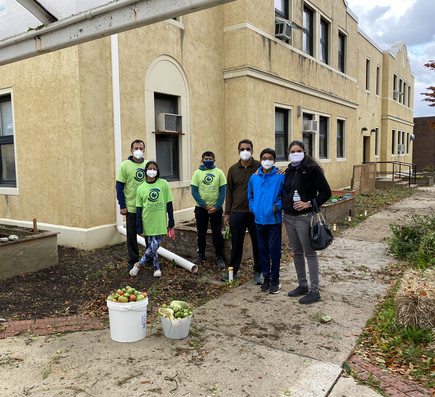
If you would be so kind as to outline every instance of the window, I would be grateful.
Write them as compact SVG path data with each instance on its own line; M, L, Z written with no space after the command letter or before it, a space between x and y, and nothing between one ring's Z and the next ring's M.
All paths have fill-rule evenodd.
M400 155L401 153L401 137L402 131L399 130L397 133L397 154Z
M313 39L314 35L313 24L313 12L309 7L304 6L303 15L303 31L302 35L303 43L302 42L304 52L312 56L313 56Z
M406 83L404 82L403 87L403 91L402 98L403 100L402 102L405 106L406 102L406 94L407 92L406 87Z
M410 133L407 133L406 140L406 153L409 154L410 138Z
M399 103L402 103L403 101L403 83L402 79L399 79Z
M405 154L405 131L402 131L401 144L401 154Z
M398 100L397 81L397 75L394 75L393 78L393 100Z
M345 71L345 51L346 37L343 33L339 32L338 37L338 69L339 71L344 73Z
M320 57L320 61L321 61L328 64L329 56L328 58L329 46L329 23L325 20L322 18L320 22L320 51L319 55Z
M368 59L366 59L366 90L369 91L370 91L370 60Z
M160 176L161 177L169 181L179 180L180 175L179 164L179 133L156 133L155 137L156 139L156 162L159 164ZM162 113L178 114L178 97L156 93L155 92L154 99L155 114Z
M305 148L306 151L309 156L313 157L313 134L308 132L303 132L303 141ZM307 121L313 120L313 115L304 113L303 116L303 125Z
M340 120L337 120L337 158L343 158L344 156L344 146L345 122L346 121L338 119Z
M396 139L396 131L394 130L392 130L392 143L391 152L393 156L397 153L395 151Z
M411 88L412 87L408 86L408 99L407 106L410 107L411 93Z
M288 0L275 0L275 14L280 17L282 17L286 19L289 19L289 5Z
M377 128L375 128L375 155L376 157L379 156L379 129Z
M381 79L380 72L380 66L377 66L376 73L376 95L379 96L380 94L380 77Z
M288 144L289 146L288 137L288 117L289 111L285 109L275 108L275 143L276 159L279 161L286 161L288 158Z
M1 95L0 91L0 187L16 187L16 170L14 144L14 129L12 113L12 105L11 94Z
M328 118L323 116L320 116L319 121L319 158L322 159L328 158Z

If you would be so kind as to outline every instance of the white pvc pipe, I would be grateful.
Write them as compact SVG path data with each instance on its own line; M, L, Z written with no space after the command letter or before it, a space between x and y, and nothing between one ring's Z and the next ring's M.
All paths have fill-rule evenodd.
M115 169L118 170L122 160L121 137L120 99L119 82L119 71L118 48L118 35L111 35L112 77L112 85L113 107L114 129L115 162ZM175 261L176 264L185 269L191 272L196 273L198 269L197 265L161 247L156 251L159 255L171 261ZM116 218L117 230L122 234L126 236L126 229L123 225L123 218L119 211L119 207L117 204ZM137 234L137 239L138 243L146 247L145 239Z

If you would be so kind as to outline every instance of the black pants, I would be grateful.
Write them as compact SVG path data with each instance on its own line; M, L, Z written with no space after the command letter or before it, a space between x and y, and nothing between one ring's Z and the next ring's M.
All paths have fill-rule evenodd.
M137 241L136 215L136 213L132 213L128 212L126 216L126 221L127 243L129 257L128 261L129 265L133 265L139 261L139 249Z
M233 269L234 274L237 274L242 259L245 234L247 228L251 237L254 259L254 272L261 272L260 256L257 237L255 221L255 217L252 213L246 212L230 212L231 245L231 258L229 266L234 268Z
M223 253L222 219L222 208L213 214L209 214L208 211L201 207L196 206L195 209L195 215L197 230L197 235L198 253L205 256L206 242L206 238L209 219L211 227L213 239L213 243L215 251L217 257L222 257Z

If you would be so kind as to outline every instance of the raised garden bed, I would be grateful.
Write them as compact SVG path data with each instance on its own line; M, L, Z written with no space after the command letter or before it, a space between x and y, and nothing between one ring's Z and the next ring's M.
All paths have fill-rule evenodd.
M326 221L330 226L334 223L339 219L348 216L349 212L353 215L353 207L355 195L355 191L337 190L331 190L332 195L331 199L337 201L329 201L321 206L321 211L324 216Z
M31 229L0 225L0 238L8 237L15 234L20 239L6 242L0 242L0 281L20 274L36 271L58 264L57 235L58 233L42 231L38 231L35 235Z

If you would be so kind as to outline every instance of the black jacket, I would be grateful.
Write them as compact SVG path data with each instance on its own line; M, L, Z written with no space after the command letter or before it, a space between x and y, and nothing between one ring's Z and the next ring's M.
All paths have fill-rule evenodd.
M301 211L298 211L293 208L293 198L294 190L298 190L300 196L302 201L307 202L315 199L319 207L327 201L331 196L331 189L320 167L316 165L305 167L302 165L297 168L289 165L285 172L284 191L282 199L283 208L284 212L292 215L296 215L311 212L313 208L308 208Z

